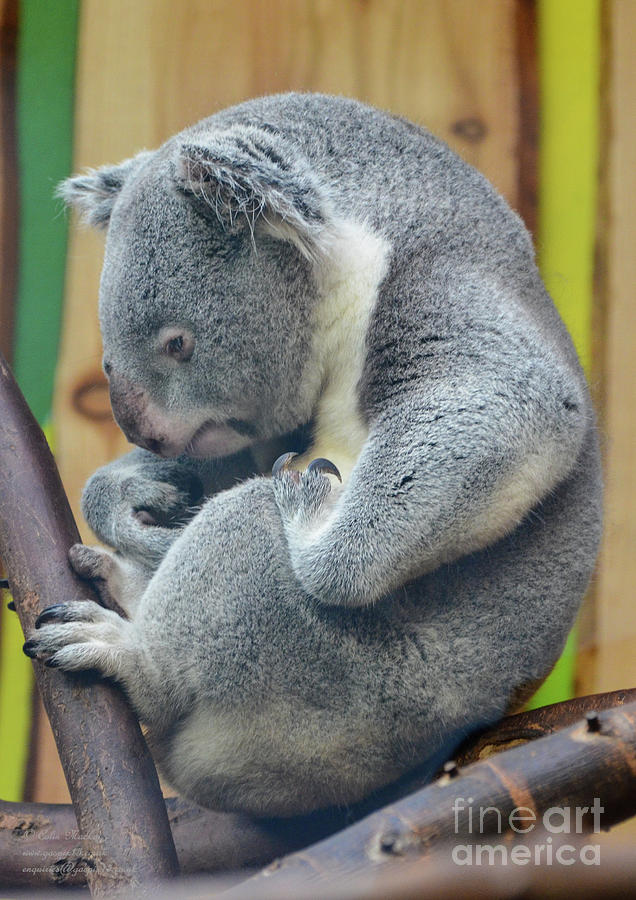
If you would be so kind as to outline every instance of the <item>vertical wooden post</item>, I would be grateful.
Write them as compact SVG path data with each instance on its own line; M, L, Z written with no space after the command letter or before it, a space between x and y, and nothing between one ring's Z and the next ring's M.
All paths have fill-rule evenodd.
M611 689L619 683L636 683L636 609L632 598L636 576L636 470L633 460L636 443L636 368L634 364L634 342L636 338L636 258L633 251L636 234L636 169L634 165L636 84L636 60L633 49L636 38L636 4L622 0L609 0L603 6L606 70L603 88L603 166L601 172L601 208L598 224L598 253L601 308L598 324L602 339L603 434L606 475L605 532L597 581L596 625L597 630L596 675L590 686L596 690Z

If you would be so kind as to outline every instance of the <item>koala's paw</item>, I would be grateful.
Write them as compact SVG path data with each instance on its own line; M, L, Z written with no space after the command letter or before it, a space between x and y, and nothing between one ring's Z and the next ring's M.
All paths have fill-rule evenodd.
M183 527L197 512L203 496L203 486L199 477L176 462L162 461L152 467L123 460L102 467L87 482L82 497L82 511L90 527L103 542L128 556L134 556L142 562L158 563Z
M276 499L285 524L294 526L311 525L326 512L326 504L332 490L330 482L326 475L332 475L342 482L339 471L333 463L323 458L314 459L303 473L290 468L290 463L297 453L286 453L277 459L272 469L273 480Z
M143 473L123 481L122 492L129 503L133 514L139 524L152 527L157 526L168 528L180 528L191 518L203 496L203 485L198 477L184 470L176 464L172 466L164 464L162 472L158 472L165 480L143 478Z
M46 608L35 621L35 628L23 646L24 653L31 658L41 659L49 667L61 668L68 671L77 670L95 669L105 676L118 677L122 653L129 645L130 623L112 611L104 608L91 601L76 601L68 604L59 604Z

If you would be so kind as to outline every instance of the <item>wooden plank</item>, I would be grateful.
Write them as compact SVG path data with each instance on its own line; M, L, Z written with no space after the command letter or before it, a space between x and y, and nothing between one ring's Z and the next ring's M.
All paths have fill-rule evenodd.
M515 0L390 0L360 2L332 0L183 0L178 5L166 0L83 0L81 12L76 105L75 167L94 166L126 158L142 147L154 147L178 130L219 109L258 94L291 90L314 90L353 96L426 124L487 175L515 206L518 197L519 89ZM100 368L101 346L97 323L96 300L102 256L102 237L87 231L73 231L68 259L65 311L55 400L56 456L75 515L81 523L78 505L82 486L92 471L129 448L109 415L105 383ZM50 800L64 790L49 773L46 786L40 779L32 798ZM84 526L84 539L92 540Z
M594 304L594 248L597 201L599 58L599 0L538 0L538 45L541 119L539 164L538 257L542 276L571 335L583 365L589 375L591 360L590 326ZM593 602L593 592L588 592L577 627L571 632L561 657L550 676L531 701L537 706L574 693L577 661L578 628L587 634Z
M516 7L516 18L519 115L517 153L518 185L517 209L533 236L537 234L538 206L539 109L539 98L537 12L536 0L518 0Z
M636 144L636 58L633 51L636 40L636 4L622 0L610 0L606 6L607 57L608 73L605 91L606 117L602 212L599 220L601 292L604 317L603 391L604 399L602 424L606 473L606 511L605 534L597 579L596 621L597 625L595 691L636 684L636 606L632 597L636 580L636 471L634 463L636 444L636 369L634 365L634 342L636 338L636 304L633 297L636 280L636 258L633 251L636 234L636 170L633 157Z

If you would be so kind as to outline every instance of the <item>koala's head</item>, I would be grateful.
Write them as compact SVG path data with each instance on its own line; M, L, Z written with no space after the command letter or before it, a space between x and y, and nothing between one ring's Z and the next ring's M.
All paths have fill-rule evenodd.
M306 163L276 131L242 125L216 132L201 126L177 136L155 152L145 152L126 162L68 179L59 189L66 202L80 208L89 224L108 229L99 305L104 354L103 365L109 380L113 413L129 440L163 455L217 456L232 453L253 441L295 428L310 416L313 402L305 371L310 358L312 312L317 299L316 269L326 252L332 218L327 194Z

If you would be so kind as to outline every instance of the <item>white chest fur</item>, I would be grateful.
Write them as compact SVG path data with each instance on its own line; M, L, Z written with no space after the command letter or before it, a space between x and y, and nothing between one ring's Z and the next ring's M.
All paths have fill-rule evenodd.
M315 457L324 457L336 464L346 482L369 434L359 409L357 386L362 374L366 351L366 337L381 282L387 272L390 247L387 241L360 223L344 222L339 225L328 263L323 263L318 278L322 299L315 312L312 353L308 388L318 394L318 401L314 409L314 439L312 447L297 463L296 467L303 468Z

